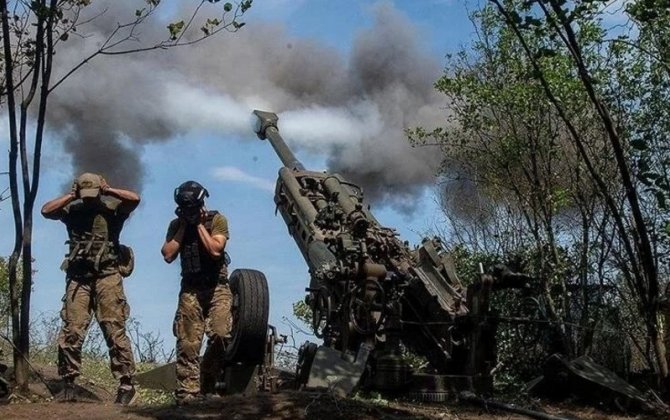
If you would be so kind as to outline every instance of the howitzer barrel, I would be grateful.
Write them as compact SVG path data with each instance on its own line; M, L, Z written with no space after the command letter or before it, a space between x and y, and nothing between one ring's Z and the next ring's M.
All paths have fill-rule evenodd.
M412 249L397 237L395 230L383 226L374 218L359 186L336 174L306 170L283 140L278 130L278 115L255 109L257 120L255 131L261 140L268 140L283 163L276 185L274 200L278 210L309 267L310 279L306 301L312 313L311 325L316 336L325 340L319 350L301 350L298 376L300 383L309 385L312 377L324 377L334 371L333 365L360 353L363 348L370 348L375 353L368 363L366 355L360 363L369 365L370 384L380 390L399 391L409 384L407 374L410 368L399 356L403 346L428 360L431 369L438 373L435 377L436 390L462 386L460 381L446 383L447 378L464 378L463 388L489 392L492 387L491 367L496 365L495 350L496 322L488 321L490 292L503 288L524 286L528 282L524 276L502 268L490 275L482 273L481 281L465 288L458 278L453 261L437 238L425 239L419 248ZM353 375L348 373L335 380L354 384L362 371ZM352 366L337 365L335 369L342 372Z
M285 168L281 168L279 171L279 175L286 188L296 202L303 219L308 224L313 223L317 216L317 211L311 203L308 198L300 194L300 190L301 188L298 182L289 169Z
M279 133L277 126L278 118L276 114L269 112L257 110L252 111L257 117L258 119L255 131L258 136L261 140L267 139L271 144L284 165L290 169L295 170L306 170L302 163L298 160L289 148Z

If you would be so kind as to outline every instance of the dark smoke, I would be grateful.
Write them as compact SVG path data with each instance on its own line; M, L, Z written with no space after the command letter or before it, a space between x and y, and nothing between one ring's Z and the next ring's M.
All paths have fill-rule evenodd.
M431 86L440 75L440 67L435 58L422 51L417 34L411 23L390 5L385 3L374 7L375 21L373 27L358 34L349 58L313 40L290 37L281 26L250 22L242 31L206 41L193 47L125 56L99 57L81 69L56 92L50 103L50 125L60 133L66 150L72 155L74 172L98 171L117 184L141 189L144 172L141 160L142 144L161 142L196 129L215 132L220 135L233 134L254 137L249 124L251 109L258 108L280 113L280 128L285 139L299 150L310 150L327 153L329 169L340 173L363 186L371 200L390 203L400 209L411 211L418 192L433 181L440 158L434 149L410 148L404 133L405 128L421 125L431 128L443 123L443 101ZM58 55L58 73L62 74L77 61L117 23L117 16L132 16L136 1L114 2L110 11L88 28L88 37L63 43ZM165 22L156 21L154 25L143 29L143 37L158 39L165 33Z

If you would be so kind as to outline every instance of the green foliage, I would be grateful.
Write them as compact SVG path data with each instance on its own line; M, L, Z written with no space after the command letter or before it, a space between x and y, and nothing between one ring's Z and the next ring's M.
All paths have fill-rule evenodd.
M414 371L418 372L422 372L425 368L429 366L428 359L422 356L408 350L402 351L402 358Z
M11 324L10 299L9 274L9 268L8 266L9 262L8 258L0 257L0 329L5 330ZM17 278L18 282L16 291L17 295L20 295L21 291L22 269L21 271L21 259L19 259L17 266Z
M391 401L384 397L381 393L374 391L362 391L360 390L355 392L351 398L352 400L384 407L388 407Z
M312 324L312 310L308 304L303 300L294 302L292 305L293 309L293 314L296 318L302 322L311 330Z
M646 24L659 21L667 18L670 14L670 3L666 0L639 0L626 3L626 10L630 15L633 18L642 23Z
M534 8L538 2L505 2L512 24L495 9L486 7L473 14L478 36L468 51L464 49L451 56L444 76L435 85L450 101L448 125L435 131L415 130L409 133L414 142L439 142L446 158L442 174L453 197L446 200L445 210L457 236L472 240L474 231L482 235L481 242L466 242L453 250L462 279L477 274L473 269L477 261L513 261L517 268L534 276L533 293L512 291L496 294L492 301L502 318L528 318L544 323L501 327L498 332L499 354L506 374L513 378L530 379L548 353L558 351L573 355L586 351L596 342L593 326L603 318L604 288L598 286L611 279L602 268L618 264L608 258L612 225L608 223L607 209L595 184L584 178L585 164L569 133L566 120L579 132L593 169L601 176L613 196L622 194L613 152L603 134L603 125L570 54L553 27L562 19L579 20L574 29L584 58L597 89L605 91L612 81L607 56L603 54L604 31L597 16L600 9L594 2L562 12L551 12L547 19ZM518 30L523 31L524 43L519 40ZM641 150L644 144L634 143Z
M573 356L588 351L599 355L608 341L620 343L621 352L610 363L621 365L631 339L639 349L653 346L644 330L654 331L655 315L647 313L656 296L655 274L668 275L666 266L651 267L670 256L668 224L670 205L670 42L670 9L666 0L638 0L625 4L632 23L608 28L606 18L611 3L601 0L579 2L520 0L492 1L472 15L477 35L470 47L449 55L445 73L434 85L450 102L446 126L431 131L421 128L407 131L412 142L437 144L442 148L444 159L441 175L445 182L445 212L455 238L466 240L454 250L462 270L472 272L473 261L489 255L507 260L511 258L536 278L534 297L518 292L505 292L493 299L504 317L530 316L541 317L547 325L545 334L532 327L500 328L501 359L512 377L525 377L540 365L543 351L554 348ZM651 241L639 241L645 231L651 232ZM519 353L529 369L517 364ZM630 174L637 178L633 186L627 183ZM608 333L619 329L629 337ZM533 343L523 343L524 337L534 337ZM656 363L646 356L647 367ZM639 319L652 319L646 326ZM632 231L636 242L628 241Z
M478 27L479 38L474 42L470 50L462 50L450 58L445 75L434 84L449 99L451 112L448 118L448 129L440 128L434 131L417 130L409 134L415 142L439 141L445 154L444 176L449 179L459 178L478 179L476 187L482 197L496 201L504 197L512 197L522 206L529 204L539 210L545 206L560 209L573 208L571 178L564 175L576 166L574 150L567 140L558 117L546 95L543 87L535 78L535 71L514 34L491 8L484 8L474 14L473 18ZM593 116L583 112L589 99L581 88L568 56L559 49L556 41L539 30L538 35L530 40L550 86L557 92L570 115L579 115L584 127L594 126ZM527 26L537 26L537 19L528 18ZM550 191L561 191L560 197L553 196Z
M96 357L85 356L82 360L81 371L82 375L90 384L101 387L109 391L112 396L118 385L118 381L113 376L109 367L109 362L104 356Z
M10 303L9 296L9 282L7 262L6 258L0 257L0 329L4 329L4 328L9 322L9 307Z
M8 285L8 272L7 261L4 257L0 257L0 297L9 292Z
M625 372L626 360L630 351L621 321L624 311L620 309L621 303L607 288L602 289L594 288L591 292L584 294L578 288L579 293L564 293L561 283L555 280L548 282L551 286L545 295L541 278L529 283L527 289L512 289L495 291L490 298L491 318L499 320L496 336L498 366L494 378L497 390L506 393L520 392L522 384L542 374L542 366L548 356L562 349L560 326L567 328L579 355L586 348L595 348L591 355L600 363L619 373ZM513 269L535 274L541 264L538 250L531 248L524 250L517 250L517 254L504 256L472 251L463 246L458 246L450 251L462 282L469 283L478 277L480 262L488 273L491 266L503 262ZM560 249L556 272L558 276L568 277L574 265L576 250ZM555 303L558 313L558 322L551 318L549 311L549 299ZM582 317L589 319L581 325L571 324L565 326L563 322ZM617 347L613 348L607 343L616 343Z
M218 19L214 18L215 19L207 19L206 23L201 27L201 31L206 35L204 36L210 36L214 31L222 22Z
M611 45L612 65L612 80L605 92L607 100L618 105L623 111L621 131L629 140L635 173L651 198L655 199L660 209L664 211L670 210L667 205L670 194L670 110L667 105L670 98L670 55L667 50L670 45L670 10L666 1L658 0L628 2L626 10L637 23L639 32L635 34L620 34Z
M240 3L240 9L242 13L245 13L248 9L252 7L253 0L245 0Z
M113 376L109 368L109 362L107 357L84 357L82 363L82 378L87 384L96 386L101 388L111 395L115 395L118 385L118 381ZM143 388L138 386L137 389L139 396L138 403L145 405L162 405L171 404L175 401L172 393L164 391ZM143 373L160 366L159 364L137 363L136 368L137 374Z
M167 26L168 31L169 31L171 41L172 40L177 40L177 39L179 35L182 31L184 29L185 23L183 20L177 22L171 23Z
M82 376L79 381L88 385L99 387L111 396L115 395L118 384L118 380L114 378L109 367L109 361L108 350L103 336L98 324L94 321L88 331L82 350ZM61 322L59 314L42 314L33 321L31 332L31 363L37 365L56 366L57 356L57 347L56 342L58 333L61 327ZM148 371L161 365L163 363L150 363L142 361L143 355L148 350L139 346L134 339L136 334L143 335L140 324L132 318L128 322L129 327L128 333L133 343L133 349L136 354L136 368L137 374ZM159 405L170 404L174 402L172 393L138 387L140 398L139 403L149 405Z
M463 244L450 248L449 253L452 257L460 280L466 286L476 281L480 275L480 264L485 272L490 272L492 266L503 262L502 256L480 251L474 251Z
M200 28L205 37L209 37L223 28L228 28L230 25L235 31L246 25L238 20L239 16L243 15L252 5L252 0L239 2L236 7L232 3L228 2L224 3L222 8L223 12L223 16L220 18L208 18ZM220 0L209 0L210 3L218 3ZM232 19L226 19L226 15L232 14Z

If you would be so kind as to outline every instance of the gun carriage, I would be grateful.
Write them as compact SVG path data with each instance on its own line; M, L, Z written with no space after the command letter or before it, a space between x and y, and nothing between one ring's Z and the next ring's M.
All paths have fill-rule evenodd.
M453 385L483 391L491 388L491 370L495 364L495 322L489 318L489 291L505 287L518 287L526 281L525 276L503 270L495 275L483 275L471 286L465 288L457 276L453 261L438 238L427 238L414 250L400 239L394 229L382 226L371 213L360 187L337 174L307 170L289 148L279 133L277 114L256 110L257 124L255 131L260 139L269 141L284 165L279 171L274 200L278 210L309 267L310 282L305 300L312 312L312 327L315 335L323 340L323 347L307 341L300 350L297 377L302 384L319 383L312 370L320 368L315 360L331 366L338 359L354 362L361 367L367 384L376 389L394 391L422 381L420 374L413 375L402 354L407 349L429 361L431 373L444 376L437 381L449 388ZM319 357L318 352L324 350L327 354Z

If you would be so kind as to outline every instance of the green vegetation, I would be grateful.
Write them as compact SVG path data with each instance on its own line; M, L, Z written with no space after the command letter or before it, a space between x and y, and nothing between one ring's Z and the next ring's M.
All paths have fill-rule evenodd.
M108 352L102 333L97 323L93 322L87 334L82 351L82 370L78 382L85 387L89 387L97 394L104 398L114 399L118 385L118 381L113 376L110 370ZM61 323L59 314L52 314L44 313L35 318L31 330L31 370L35 368L39 369L46 368L54 376L57 369L57 338ZM138 321L132 318L127 322L128 334L132 342L135 355L137 374L145 372L171 361L173 354L164 352L166 346L161 337L152 332L145 332ZM172 393L138 387L141 405L157 405L172 404L174 400ZM0 350L5 356L11 354L11 347L7 340L0 340Z
M9 324L9 284L7 267L7 263L6 258L0 257L0 331L6 331L7 327Z
M83 360L81 380L82 379L88 383L101 388L111 395L115 396L118 383L112 376L109 366L109 362L107 358L92 358L88 357ZM144 405L161 405L172 404L174 401L173 393L137 387L140 398L138 402ZM151 370L160 365L155 363L136 363L137 374Z
M445 126L430 131L420 127L408 132L414 143L437 145L443 151L444 163L441 174L445 185L442 200L448 224L446 237L466 268L476 260L508 262L538 279L531 287L537 292L534 299L511 291L496 296L501 318L528 315L544 321L548 333L542 334L533 327L499 329L501 378L508 374L526 379L534 373L515 363L521 353L530 367L546 352L558 351L570 357L588 353L621 373L650 369L667 379L668 368L661 303L668 276L668 194L670 190L670 130L670 58L668 54L670 9L665 1L633 1L613 11L611 2L596 0L578 1L492 0L471 15L476 34L472 43L449 57L445 73L435 84L450 103Z

